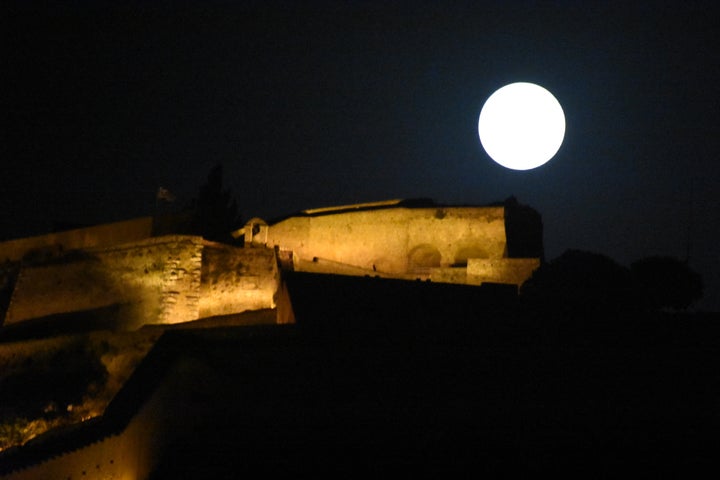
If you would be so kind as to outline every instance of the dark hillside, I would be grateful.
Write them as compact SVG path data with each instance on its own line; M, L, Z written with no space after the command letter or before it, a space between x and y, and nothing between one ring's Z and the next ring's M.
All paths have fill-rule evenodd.
M579 472L615 473L621 469L648 472L688 471L713 461L718 443L714 434L720 423L715 411L720 398L720 375L716 372L720 327L716 318L675 315L607 318L605 323L521 317L512 295L499 285L480 289L416 282L397 282L378 279L296 274L287 279L297 319L292 342L265 343L253 353L254 363L227 356L220 370L243 381L229 386L222 398L244 399L239 403L218 404L218 423L208 422L202 431L211 441L177 446L198 456L167 457L155 478L171 478L181 473L212 473L224 479L250 468L287 473L332 471L337 473L362 472L446 473L454 470L497 473L557 470Z
M175 394L163 410L169 422L165 449L153 478L235 478L251 472L288 474L353 473L445 474L457 471L502 474L554 471L615 476L619 471L649 474L687 473L716 463L720 375L717 370L720 324L718 316L664 315L607 317L603 319L524 317L511 294L499 285L477 289L420 282L398 282L372 278L292 274L287 280L298 324L293 325L168 331L107 409L106 417L87 435L106 436L125 424L173 371ZM42 442L0 458L6 464L61 448L78 435Z

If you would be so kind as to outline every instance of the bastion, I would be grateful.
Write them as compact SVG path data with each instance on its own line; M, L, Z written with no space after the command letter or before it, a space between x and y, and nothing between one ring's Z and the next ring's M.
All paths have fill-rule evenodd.
M5 300L0 302L4 328L40 319L63 322L70 316L102 317L105 324L118 329L135 329L148 324L173 324L261 309L275 309L278 323L292 323L294 314L281 278L284 271L375 277L469 285L496 283L520 287L540 264L542 257L542 224L538 213L512 199L486 206L445 206L426 200L394 200L306 210L274 221L253 218L242 228L232 232L236 245L211 242L197 236L173 234L157 227L159 220L149 217L0 243L0 259L4 259L1 286Z
M539 265L542 255L542 229L539 216L510 200L504 204L485 206L443 206L427 200L391 200L380 202L306 210L270 224L259 218L253 218L242 228L232 233L237 238L242 237L246 245L274 249L282 268L304 272L369 276L475 285L491 282L520 286ZM508 229L514 231L514 238L508 238Z

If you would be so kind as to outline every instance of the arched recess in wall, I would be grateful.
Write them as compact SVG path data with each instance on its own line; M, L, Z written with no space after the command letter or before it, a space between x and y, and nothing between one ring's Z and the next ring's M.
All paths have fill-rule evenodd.
M431 268L440 267L441 259L441 255L438 249L432 245L428 244L422 244L412 248L409 253L408 260L408 272L424 272Z

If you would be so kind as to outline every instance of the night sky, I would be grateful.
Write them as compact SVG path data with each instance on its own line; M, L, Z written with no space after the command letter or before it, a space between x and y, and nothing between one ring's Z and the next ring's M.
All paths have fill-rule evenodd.
M720 311L720 48L720 9L715 2L511 2L378 2L84 1L44 2L22 0L1 2L2 104L0 239L46 233L59 223L95 224L154 214L160 185L177 195L176 206L192 199L214 165L223 165L226 186L234 192L244 219L258 216L269 219L306 208L398 198L430 198L445 204L486 204L513 196L543 214L546 259L552 260L570 247L604 254L624 265L653 254L684 258L705 278L705 297L697 308ZM518 81L536 82L553 92L564 108L567 124L565 141L555 158L535 171L512 171L495 164L484 152L477 137L477 118L484 102L499 86Z

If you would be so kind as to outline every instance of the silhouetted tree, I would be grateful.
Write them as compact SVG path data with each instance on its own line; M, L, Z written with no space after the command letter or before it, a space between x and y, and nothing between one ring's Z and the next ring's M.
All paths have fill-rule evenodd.
M701 275L695 272L685 263L675 258L666 256L653 256L641 259L631 264L630 268L636 286L646 308L653 310L659 310L665 308L680 310L686 309L693 303L703 297L703 283Z
M633 285L629 270L608 257L600 254L578 250L567 250L557 258L540 266L521 288L521 297L524 304L544 314L560 314L583 315L601 314L631 309L637 304L633 294Z
M200 188L198 196L191 204L193 212L190 229L193 234L200 235L209 240L224 242L233 242L230 232L239 227L241 222L236 201L229 190L223 189L223 170L222 165L218 164L211 170L206 182Z

